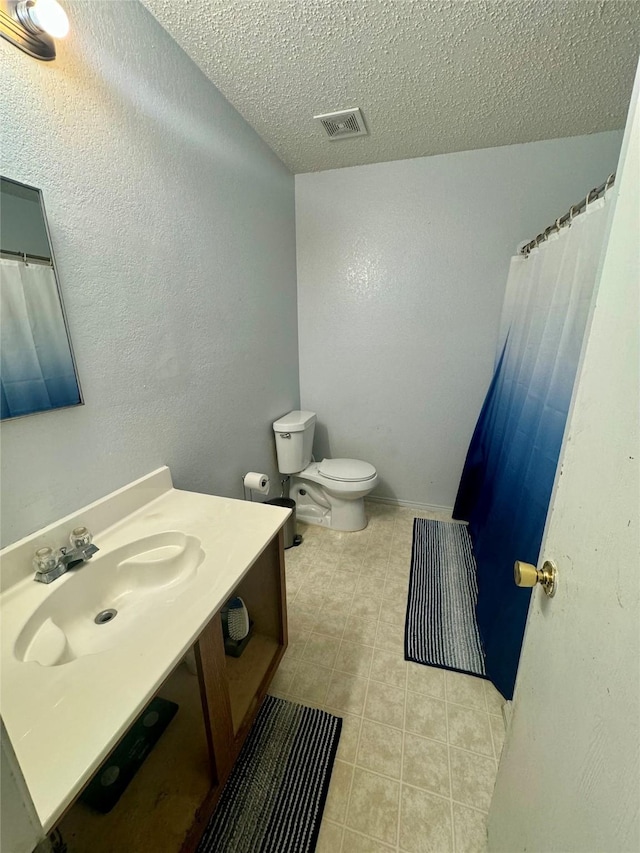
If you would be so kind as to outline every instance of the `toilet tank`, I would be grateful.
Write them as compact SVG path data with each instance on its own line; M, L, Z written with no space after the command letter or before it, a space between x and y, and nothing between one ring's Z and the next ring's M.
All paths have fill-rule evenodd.
M316 413L296 410L288 413L273 423L276 445L279 472L286 474L299 473L311 462L313 441L316 419Z

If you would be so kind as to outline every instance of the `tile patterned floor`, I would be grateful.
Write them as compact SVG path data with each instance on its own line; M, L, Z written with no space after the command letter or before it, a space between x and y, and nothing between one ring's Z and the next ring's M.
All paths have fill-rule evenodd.
M369 527L357 533L340 533L315 526L298 525L304 539L302 546L286 551L290 644L270 691L276 695L322 708L343 717L343 730L316 853L388 853L395 850L405 853L473 853L486 850L486 818L503 740L502 697L486 680L405 662L403 648L404 626L414 516L445 517L378 503L368 503Z

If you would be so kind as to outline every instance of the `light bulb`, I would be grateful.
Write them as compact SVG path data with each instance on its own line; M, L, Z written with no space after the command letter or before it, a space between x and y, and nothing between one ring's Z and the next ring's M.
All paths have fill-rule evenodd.
M69 31L69 21L65 11L56 0L36 0L33 6L29 6L29 15L34 25L54 38L61 38L66 36Z

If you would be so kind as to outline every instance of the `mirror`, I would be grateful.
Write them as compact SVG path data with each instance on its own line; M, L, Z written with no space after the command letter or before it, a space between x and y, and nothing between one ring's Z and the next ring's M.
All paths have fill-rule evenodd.
M0 176L0 418L4 420L83 403L48 231L41 190Z

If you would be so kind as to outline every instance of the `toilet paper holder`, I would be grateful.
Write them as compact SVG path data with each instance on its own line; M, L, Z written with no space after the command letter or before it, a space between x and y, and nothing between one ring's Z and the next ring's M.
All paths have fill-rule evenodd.
M253 492L256 491L261 494L268 495L270 487L270 481L268 476L262 473L249 471L243 476L242 480L244 495L244 499L253 501ZM247 492L249 492L249 498L247 498Z

